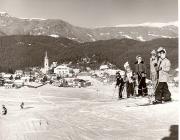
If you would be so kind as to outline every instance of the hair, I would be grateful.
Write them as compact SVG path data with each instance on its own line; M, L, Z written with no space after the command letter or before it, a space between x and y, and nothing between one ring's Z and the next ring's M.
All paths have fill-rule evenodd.
M164 50L162 50L158 53L166 53L166 51Z

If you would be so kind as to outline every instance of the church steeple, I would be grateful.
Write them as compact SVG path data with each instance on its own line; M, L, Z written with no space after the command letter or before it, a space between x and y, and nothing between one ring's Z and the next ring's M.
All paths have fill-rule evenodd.
M47 54L47 50L45 53L44 62L44 71L47 75L47 73L49 69L49 62Z

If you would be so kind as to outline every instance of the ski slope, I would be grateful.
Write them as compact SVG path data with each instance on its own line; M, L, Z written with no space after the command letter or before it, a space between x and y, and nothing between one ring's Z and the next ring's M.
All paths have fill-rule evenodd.
M165 104L148 106L138 106L135 104L142 104L148 102L147 98L144 98L117 100L117 89L115 92L114 99L112 99L114 90L114 86L110 85L104 85L92 78L93 86L86 88L60 88L47 85L34 89L26 87L19 89L8 89L0 88L0 105L5 104L8 110L8 114L5 116L0 116L0 140L159 140L170 135L170 127L178 124L178 88L171 88L173 102ZM25 103L25 107L22 111L19 106L22 101Z

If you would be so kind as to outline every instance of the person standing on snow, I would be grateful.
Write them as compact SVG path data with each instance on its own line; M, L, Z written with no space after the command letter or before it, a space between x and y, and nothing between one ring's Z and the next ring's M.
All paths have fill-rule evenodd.
M155 65L156 69L157 79L158 82L159 76L159 72L158 70L159 68L158 67L161 62L162 58L161 60L161 54L160 53L164 48L163 47L159 47L157 50L157 65ZM157 83L157 82L156 82L156 83Z
M156 54L156 52L154 49L151 53L150 64L150 80L152 81L153 89L155 90L156 85L157 81L157 70L156 69L158 61Z
M2 115L6 115L7 114L7 110L5 106L6 105L2 105Z
M135 63L135 71L137 75L138 79L138 95L136 96L146 96L147 94L146 79L146 67L144 61L143 61L141 56L139 54L137 57L136 55L136 59L137 61Z
M163 50L159 51L161 59L161 60L158 64L158 69L159 77L156 90L155 93L155 101L153 101L153 104L157 104L162 103L162 101L168 102L166 101L171 101L171 94L168 88L168 84L167 84L169 77L169 73L168 73L170 70L171 65L170 61L166 58L166 51L165 49L161 49Z
M129 97L134 95L134 84L133 73L130 67L128 62L127 61L124 65L125 71L126 75L125 73L126 77L126 84L127 94L127 98L129 98Z
M119 96L119 100L122 99L122 94L124 87L124 83L125 85L124 79L121 77L120 72L117 72L116 75L116 82L115 89L118 85L119 89L119 92L118 90Z
M20 108L23 109L24 109L24 103L23 101L20 105Z

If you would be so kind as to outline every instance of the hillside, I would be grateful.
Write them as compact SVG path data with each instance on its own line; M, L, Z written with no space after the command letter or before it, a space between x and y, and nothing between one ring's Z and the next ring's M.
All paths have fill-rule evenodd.
M118 39L127 38L142 41L146 41L158 38L174 38L178 37L178 31L177 22L163 23L154 23L131 25L121 25L113 27L101 27L90 29L92 28L84 28L75 26L60 19L24 19L10 16L8 13L1 13L0 11L0 36L11 35L42 35L56 37L63 37L80 42L91 42L101 40Z
M0 71L6 71L11 68L14 69L23 69L27 67L34 66L43 66L43 60L45 51L47 51L50 62L51 63L54 61L58 61L58 63L68 62L72 62L73 65L80 66L89 66L94 69L98 68L104 62L109 62L113 64L122 69L123 69L123 64L128 60L133 68L135 60L135 56L139 54L142 55L146 62L149 68L149 61L150 53L152 49L157 49L160 45L166 48L168 53L168 57L172 63L172 68L177 68L178 64L178 38L172 39L157 39L150 41L143 42L129 39L123 39L119 40L117 39L96 41L96 42L79 43L65 38L56 38L45 36L32 36L26 35L28 36L8 36L0 37L0 57L1 55L0 64ZM86 61L82 60L86 57Z

